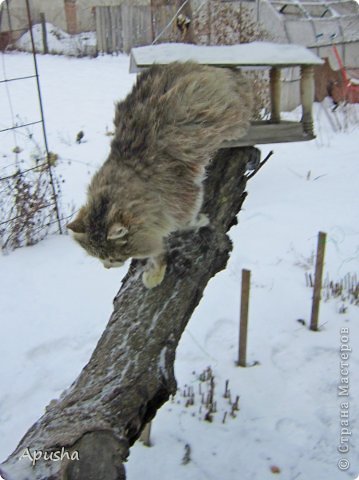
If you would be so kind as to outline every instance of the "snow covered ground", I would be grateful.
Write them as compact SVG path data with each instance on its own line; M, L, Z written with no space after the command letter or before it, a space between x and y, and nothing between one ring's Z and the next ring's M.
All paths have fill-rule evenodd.
M321 331L314 333L308 330L312 291L306 284L305 272L312 272L318 231L328 232L324 277L335 283L359 270L358 180L359 176L358 146L359 112L353 106L347 116L337 113L339 126L350 116L346 130L335 133L322 108L316 107L317 140L311 142L262 146L262 158L273 148L274 154L267 164L248 184L248 195L236 226L231 231L234 249L227 269L212 279L182 338L177 356L176 371L180 391L174 400L163 407L153 422L150 449L138 443L132 448L127 468L129 480L145 476L149 480L234 480L265 480L275 478L286 480L330 480L353 479L359 474L359 307L335 298L321 304L320 315ZM46 405L73 381L89 358L111 312L112 302L126 269L105 270L97 260L89 258L68 236L53 235L35 246L20 249L0 258L0 334L1 338L0 391L0 460L11 453L22 435L43 412ZM126 96L136 77L128 73L128 56L89 59L38 56L50 149L59 155L58 173L66 180L62 187L64 207L81 206L89 178L107 156L115 101ZM248 362L257 364L247 369L236 367L241 268L251 269L252 277L248 347ZM13 111L22 119L35 120L38 116L35 83L32 79L7 84ZM205 408L200 406L199 383L203 393L207 387L198 377L210 365L215 378L215 394L218 412L211 423L204 421ZM8 78L32 74L32 56L22 53L2 54L0 72ZM338 395L338 385L347 372L340 373L340 346L350 344L352 350L349 356L349 397ZM15 139L12 132L0 134L0 169L11 162ZM41 140L39 128L31 127L29 132L16 132L16 140L26 156L33 147L29 133ZM11 122L9 99L3 83L0 92L0 124L2 129ZM240 409L232 419L228 400L223 398L226 379L234 399L238 394ZM187 407L183 391L193 387L196 404ZM349 426L340 425L340 412L349 409ZM349 440L349 452L339 453L341 437ZM183 462L186 445L190 445L190 462ZM82 143L76 143L76 135L82 129L85 135ZM341 432L341 428L349 428L351 435ZM341 336L341 329L348 329L349 333Z

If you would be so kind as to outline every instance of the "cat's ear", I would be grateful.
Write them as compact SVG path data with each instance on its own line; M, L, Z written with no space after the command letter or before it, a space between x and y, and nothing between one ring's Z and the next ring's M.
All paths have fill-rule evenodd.
M124 237L127 235L128 231L127 227L126 227L122 224L117 222L112 225L109 229L107 237L107 240L114 240L123 239L124 241Z
M74 236L79 238L80 237L85 235L86 233L86 228L84 220L85 214L85 209L81 208L78 214L74 220L65 226L73 233Z

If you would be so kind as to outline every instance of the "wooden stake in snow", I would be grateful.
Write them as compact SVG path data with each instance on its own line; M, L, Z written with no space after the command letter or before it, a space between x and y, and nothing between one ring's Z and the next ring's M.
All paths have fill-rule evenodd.
M145 446L150 447L151 445L150 437L151 431L151 423L153 422L148 422L145 426L141 434L140 439Z
M322 280L323 274L324 259L326 240L326 233L320 231L318 235L318 240L316 261L315 274L313 296L311 317L310 328L313 331L318 331L318 326L319 308L321 297Z
M250 281L250 277L251 271L243 269L242 272L242 288L241 297L240 320L239 345L238 365L244 367L246 366L247 335L248 319L249 303Z
M48 47L47 36L45 13L40 13L40 19L42 31L43 50L43 53L46 54L48 53Z

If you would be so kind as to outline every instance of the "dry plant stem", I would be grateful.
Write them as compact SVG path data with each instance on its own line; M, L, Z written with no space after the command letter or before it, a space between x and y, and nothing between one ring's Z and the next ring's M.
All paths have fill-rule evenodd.
M269 159L273 154L275 152L271 151L270 151L266 157L260 162L258 166L251 174L247 175L247 180L251 179L264 165Z
M168 256L169 266L163 284L149 291L142 284L141 275L143 268L142 262L133 262L120 290L114 301L114 311L104 332L89 362L75 381L62 395L58 401L52 401L44 414L27 432L16 449L0 467L0 474L7 480L87 480L94 477L103 480L117 480L125 478L124 462L129 454L129 448L139 437L145 425L155 416L156 412L176 391L176 381L174 375L174 362L177 345L193 311L199 302L209 279L225 268L232 246L226 231L236 223L236 216L245 198L245 169L249 159L261 155L257 149L250 147L220 150L211 164L206 182L204 212L210 216L211 226L196 232L189 232L171 237L168 243ZM34 467L28 459L17 460L25 449L48 451L62 448L79 451L80 460L47 461L39 460Z

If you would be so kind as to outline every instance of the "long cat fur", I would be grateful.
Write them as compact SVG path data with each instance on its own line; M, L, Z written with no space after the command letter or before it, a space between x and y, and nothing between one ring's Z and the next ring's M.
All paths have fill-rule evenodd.
M88 189L87 202L68 226L74 237L89 254L99 258L106 267L119 266L128 258L148 258L147 267L143 275L144 284L150 289L161 282L165 273L164 240L171 232L205 225L205 218L200 213L202 203L205 168L223 141L243 137L248 130L252 111L252 97L250 85L238 71L201 65L193 62L180 63L176 62L165 66L154 66L139 75L132 91L125 100L116 104L115 121L115 133L108 158L92 179Z

